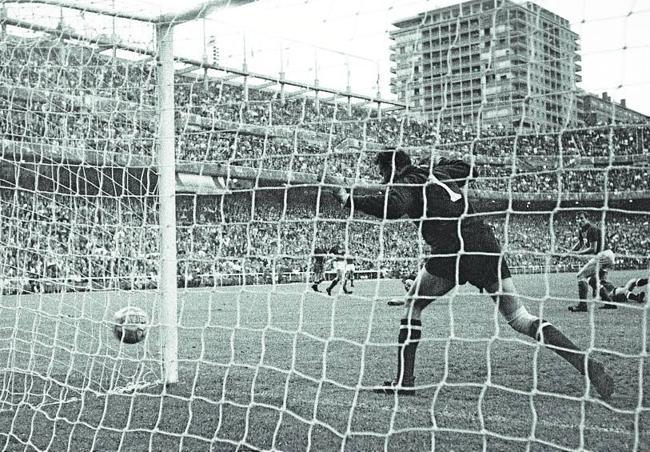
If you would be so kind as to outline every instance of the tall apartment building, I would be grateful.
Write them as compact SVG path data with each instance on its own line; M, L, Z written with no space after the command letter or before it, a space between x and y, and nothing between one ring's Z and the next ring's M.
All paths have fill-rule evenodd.
M572 31L567 20L531 2L519 4L509 0L474 0L421 13L393 24L397 29L390 32L393 43L391 47L392 72L391 89L409 108L413 114L454 125L475 124L479 117L482 125L521 126L538 130L553 130L577 125L577 99L576 84L580 79L578 35Z

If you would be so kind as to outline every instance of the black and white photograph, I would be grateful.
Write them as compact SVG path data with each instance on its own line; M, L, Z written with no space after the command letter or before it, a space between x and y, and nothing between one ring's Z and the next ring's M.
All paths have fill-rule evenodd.
M449 452L650 451L650 17L648 0L0 0L0 452L125 451Z

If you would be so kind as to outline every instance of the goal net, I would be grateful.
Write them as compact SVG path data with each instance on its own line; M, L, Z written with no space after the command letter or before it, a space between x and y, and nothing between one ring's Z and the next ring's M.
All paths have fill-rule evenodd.
M156 63L142 54L135 60L121 57L117 47L103 48L99 43L108 39L95 28L80 21L85 12L33 4L23 5L1 4L0 89L2 252L1 353L2 357L0 411L2 449L29 448L43 450L77 448L73 432L57 439L57 431L98 430L104 416L114 416L100 407L112 405L107 395L141 390L161 380L163 374L159 336L161 320L157 289L160 261L158 175L154 168L157 130L155 93ZM136 306L151 314L151 327L144 343L131 347L114 337L114 314L125 306ZM82 434L89 440L83 448L107 448L96 435ZM87 404L93 405L94 421L84 420Z
M576 450L645 449L650 445L647 391L648 343L646 293L650 225L648 157L650 126L647 114L647 79L634 64L648 47L643 30L650 16L641 5L625 11L599 4L592 12L548 0L535 4L496 0L464 2L354 2L324 11L322 4L282 4L274 12L262 1L207 2L185 12L158 11L157 4L48 2L0 2L0 235L2 239L0 325L0 448L8 450L407 450ZM468 284L456 287L425 309L415 371L415 397L376 394L377 385L394 378L402 308L388 306L404 299L404 286L432 255L410 218L377 218L340 205L331 190L344 186L357 195L382 192L373 159L384 149L405 150L414 164L428 168L443 159L464 159L478 174L462 191L496 234L527 311L552 322L615 375L616 396L601 401L588 380L543 346L511 330L487 295ZM592 280L585 313L567 311L579 302L576 273L589 260L575 250L580 212L595 225L616 255L616 266ZM143 341L129 345L115 336L116 313L124 307L140 307L148 317ZM600 286L620 289L620 302L605 304Z

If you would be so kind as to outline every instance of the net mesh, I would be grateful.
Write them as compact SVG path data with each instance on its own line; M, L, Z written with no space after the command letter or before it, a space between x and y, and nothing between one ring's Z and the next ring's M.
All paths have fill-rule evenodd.
M1 257L0 340L0 441L3 449L298 450L508 449L571 450L644 449L648 447L647 305L624 303L615 311L593 309L579 317L567 317L566 307L578 301L575 274L586 261L570 251L577 237L576 213L583 212L604 230L618 261L610 279L617 286L648 274L648 119L619 103L575 89L576 72L561 72L581 60L592 72L596 58L619 58L628 64L647 44L636 30L648 20L648 11L638 4L623 12L590 13L568 9L572 30L586 35L601 22L622 26L623 43L616 49L586 38L577 61L571 34L533 5L522 18L513 3L485 1L437 11L448 2L358 5L322 14L341 31L329 44L307 43L270 32L243 7L176 26L175 99L179 384L163 386L161 302L157 152L158 57L153 26L86 10L38 4L0 4ZM374 159L378 149L406 149L415 163L426 165L439 158L466 158L480 173L465 192L495 231L528 311L552 321L614 372L618 392L612 400L599 400L582 377L553 354L508 328L486 296L467 286L454 289L426 310L417 364L417 397L381 397L370 390L393 376L400 313L385 303L404 296L401 280L418 270L431 253L408 218L384 220L341 208L324 178L335 175L356 192L376 193ZM352 295L314 293L310 286L319 280L318 255L338 245L353 268ZM114 313L125 306L138 306L151 316L147 336L142 344L124 345L113 336ZM621 76L619 90L638 96L648 81L630 69ZM390 98L385 57L370 44L381 39L392 46L394 96ZM322 292L337 272L329 254L324 262ZM123 9L134 16L152 12L151 6L134 4ZM512 19L512 34L505 34L504 18ZM286 3L277 18L298 6ZM618 81L590 85L604 90ZM364 27L355 17L384 28ZM242 33L238 22L258 31ZM305 21L316 32L326 27Z

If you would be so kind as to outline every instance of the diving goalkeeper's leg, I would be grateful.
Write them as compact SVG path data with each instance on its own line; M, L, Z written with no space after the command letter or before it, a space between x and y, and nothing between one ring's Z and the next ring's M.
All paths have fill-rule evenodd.
M516 297L516 289L511 278L504 278L500 289L497 285L486 288L498 305L499 310L512 328L521 333L529 336L545 345L567 361L582 374L587 374L590 381L602 398L609 398L614 391L614 384L613 379L605 370L601 363L589 357L558 329L549 322L532 315L525 308Z

